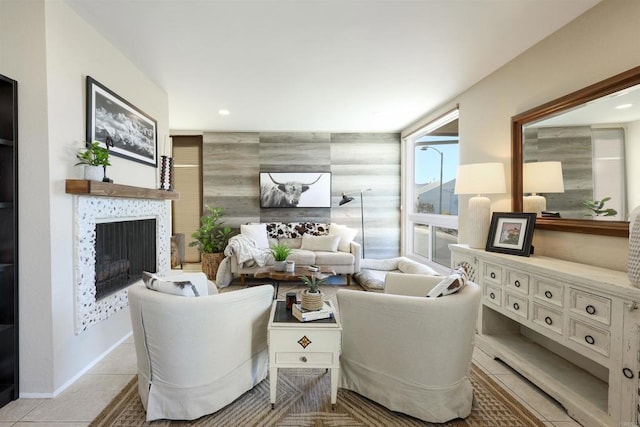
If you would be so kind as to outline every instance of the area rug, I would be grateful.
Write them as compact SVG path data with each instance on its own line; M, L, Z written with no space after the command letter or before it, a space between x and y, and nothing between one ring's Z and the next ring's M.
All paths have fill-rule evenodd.
M545 425L498 385L477 366L472 365L470 378L474 389L474 399L472 413L465 420L457 419L444 424L433 424L424 422L403 414L391 411L355 393L342 389L338 389L337 409L332 411L330 401L330 375L323 369L280 369L276 405L272 411L269 401L269 379L265 380L226 407L213 414L191 421L176 421L160 420L146 423L144 410L137 392L137 378L133 379L90 425L94 427L173 426L217 427L222 426L404 426L493 427L505 426L514 427L541 427Z

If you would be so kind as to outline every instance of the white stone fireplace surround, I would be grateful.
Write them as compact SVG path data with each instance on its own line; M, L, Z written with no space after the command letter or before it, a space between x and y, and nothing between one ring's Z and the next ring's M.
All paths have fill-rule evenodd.
M157 271L160 276L168 273L170 268L170 235L171 231L170 214L170 202L163 200L105 197L81 196L74 196L75 222L74 226L75 268L75 334L79 334L91 326L107 318L128 306L127 288L123 289L98 301L95 297L95 259L96 223L116 220L131 220L156 218L156 225Z

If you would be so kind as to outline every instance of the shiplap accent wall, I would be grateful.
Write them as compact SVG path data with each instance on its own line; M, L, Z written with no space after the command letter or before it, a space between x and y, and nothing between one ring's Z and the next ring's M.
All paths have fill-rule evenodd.
M224 207L226 214L226 223L233 228L239 228L240 224L251 222L282 222L309 221L345 224L360 231L360 190L372 188L364 194L364 215L367 258L384 258L398 256L400 249L400 133L356 133L268 132L233 133L204 132L203 137L203 204ZM259 172L332 172L332 208L283 208L261 209L259 199ZM343 192L353 192L354 201L339 207ZM361 243L361 232L355 239Z

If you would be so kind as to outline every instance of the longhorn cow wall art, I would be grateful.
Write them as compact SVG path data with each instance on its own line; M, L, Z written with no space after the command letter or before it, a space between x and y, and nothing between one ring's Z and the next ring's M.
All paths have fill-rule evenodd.
M311 208L331 207L331 172L304 172L288 173L274 172L266 173L260 173L260 204L261 208L293 208L300 207Z

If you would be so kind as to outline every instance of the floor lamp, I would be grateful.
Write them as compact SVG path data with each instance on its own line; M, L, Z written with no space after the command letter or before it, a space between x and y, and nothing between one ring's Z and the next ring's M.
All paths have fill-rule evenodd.
M354 200L354 197L347 196L350 194L355 194L360 193L361 205L360 204L361 211L361 219L362 241L362 258L365 259L365 233L364 222L363 199L363 193L367 191L371 191L371 188L362 190L344 193L342 193L342 198L339 203L339 206L342 206Z
M523 197L523 212L535 212L537 217L541 217L543 211L546 211L546 198L536 193L564 193L564 187L561 161L557 161L550 161L546 162L532 162L523 164L523 193L531 193L531 195Z
M485 248L486 246L491 217L490 200L486 197L481 196L481 194L498 194L506 192L506 187L504 169L503 163L480 163L476 164L459 165L458 169L454 193L457 194L474 194L475 196L470 198L468 202L467 220L468 228L467 232L468 236L468 243L471 248Z

